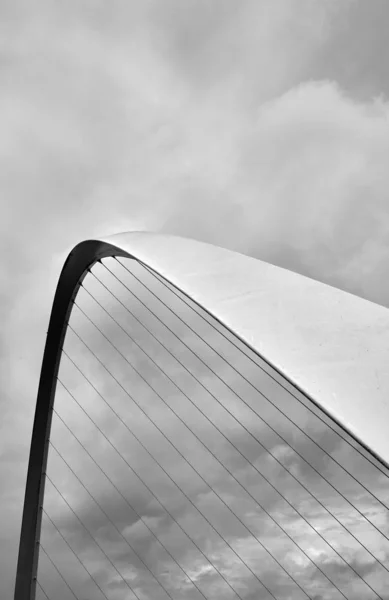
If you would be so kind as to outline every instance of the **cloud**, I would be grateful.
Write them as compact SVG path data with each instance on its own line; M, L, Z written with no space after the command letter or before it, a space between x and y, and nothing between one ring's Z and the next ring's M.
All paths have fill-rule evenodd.
M349 11L338 10L336 17L332 22L331 35L331 43L322 45L318 51L310 68L308 77L322 78L336 80L347 93L353 97L366 101L377 95L384 95L388 98L389 82L386 66L386 62L383 58L386 46L386 32L384 24L388 13L388 6L386 0L377 0L373 3L368 4L362 0L355 0L349 6Z

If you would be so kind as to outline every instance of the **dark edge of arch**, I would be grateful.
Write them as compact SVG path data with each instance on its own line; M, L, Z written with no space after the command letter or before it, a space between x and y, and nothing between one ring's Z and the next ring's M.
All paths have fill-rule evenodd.
M76 245L66 259L59 278L53 302L43 357L38 390L29 457L19 548L15 587L14 600L35 600L38 559L38 550L42 517L42 508L45 484L45 475L48 453L48 445L51 427L52 413L62 349L68 323L77 292L89 269L100 259L111 256L133 257L119 247L101 241L87 240Z

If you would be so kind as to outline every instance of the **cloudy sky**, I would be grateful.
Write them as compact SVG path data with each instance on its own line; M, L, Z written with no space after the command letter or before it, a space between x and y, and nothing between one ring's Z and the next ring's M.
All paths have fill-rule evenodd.
M0 92L1 290L1 386L0 491L1 495L0 564L1 597L8 597L13 586L27 459L38 378L50 307L59 271L69 250L80 240L125 230L148 229L184 235L226 246L305 274L389 306L387 250L389 235L389 159L389 80L386 61L389 6L386 0L144 0L70 0L64 3L45 0L0 0Z

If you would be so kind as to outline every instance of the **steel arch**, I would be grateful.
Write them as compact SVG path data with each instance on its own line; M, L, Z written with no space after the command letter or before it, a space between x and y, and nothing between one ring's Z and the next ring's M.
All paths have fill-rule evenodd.
M57 376L61 359L61 351L74 301L79 288L89 269L103 257L118 256L133 258L130 254L118 247L103 241L89 240L77 244L67 257L59 278L53 302L43 357L33 426L26 483L16 576L14 600L35 600L40 533L42 516L42 507L45 485L45 472L47 464L48 446L51 428L52 412L56 388Z

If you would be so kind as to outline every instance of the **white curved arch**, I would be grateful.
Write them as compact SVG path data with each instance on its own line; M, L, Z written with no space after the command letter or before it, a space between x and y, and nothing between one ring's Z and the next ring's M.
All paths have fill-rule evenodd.
M389 463L389 440L386 430L389 417L389 310L373 303L295 273L231 251L189 239L144 232L113 235L101 240L119 247L154 269L185 292L233 331L311 397L330 414L386 462Z

